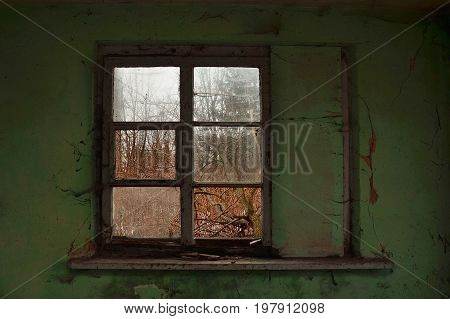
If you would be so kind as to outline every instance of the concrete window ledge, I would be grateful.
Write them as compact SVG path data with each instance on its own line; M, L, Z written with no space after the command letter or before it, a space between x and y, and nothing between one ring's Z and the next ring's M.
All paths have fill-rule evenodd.
M392 269L393 265L391 261L380 257L368 258L354 257L296 258L274 259L242 258L234 258L214 260L196 260L177 258L169 259L131 258L112 258L92 257L90 258L74 258L69 260L69 267L73 269L121 269L125 270L129 269L148 270L325 270L380 269Z

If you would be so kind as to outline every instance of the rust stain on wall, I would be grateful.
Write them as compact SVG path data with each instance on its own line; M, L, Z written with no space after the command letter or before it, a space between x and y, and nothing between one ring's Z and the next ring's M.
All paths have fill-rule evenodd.
M372 163L372 156L375 152L376 148L376 136L373 127L371 129L371 136L370 136L368 141L369 147L369 151L368 155L362 156L361 157L372 171L373 168Z
M370 170L369 187L370 188L369 193L369 201L368 199L370 205L374 205L378 200L379 196L377 191L374 185L374 181L373 158L373 154L375 153L377 144L377 140L370 113L369 107L366 101L360 96L361 99L366 107L371 130L371 134L368 140L368 144L369 148L368 154L364 156L362 155L360 156L362 160L366 163Z
M369 180L370 188L369 204L374 205L377 201L379 196L374 186L373 177L373 173L372 173Z

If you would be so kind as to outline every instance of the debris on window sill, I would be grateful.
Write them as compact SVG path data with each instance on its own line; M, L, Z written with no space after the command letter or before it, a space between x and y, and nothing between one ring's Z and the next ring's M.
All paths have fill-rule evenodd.
M356 257L331 257L309 258L290 258L270 259L235 257L223 258L214 258L219 256L200 254L194 256L189 255L178 258L107 258L103 257L81 258L73 258L69 260L69 267L73 269L121 269L125 270L129 269L152 270L334 270L393 269L393 263L387 259L382 257L372 257L368 258Z

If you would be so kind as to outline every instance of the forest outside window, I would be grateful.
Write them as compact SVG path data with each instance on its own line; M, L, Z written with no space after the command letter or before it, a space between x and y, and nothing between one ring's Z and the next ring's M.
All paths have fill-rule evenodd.
M269 137L264 127L269 116L268 95L268 57L265 48L220 48L172 47L154 49L154 54L138 56L104 56L104 64L107 72L102 72L101 90L102 104L102 160L101 179L102 183L100 225L102 236L100 244L104 253L120 250L126 254L133 254L137 248L146 254L177 254L187 250L210 253L264 254L271 245L270 216L270 180L264 177L269 168Z

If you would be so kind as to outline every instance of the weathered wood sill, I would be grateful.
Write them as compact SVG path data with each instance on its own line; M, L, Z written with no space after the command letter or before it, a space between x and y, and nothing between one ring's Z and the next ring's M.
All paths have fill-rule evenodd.
M391 261L380 257L369 258L353 257L296 258L274 259L244 258L235 258L215 260L192 260L179 258L165 259L135 258L110 258L92 257L90 258L74 258L69 260L69 267L73 269L122 269L159 270L341 270L364 269L392 269L393 265Z

